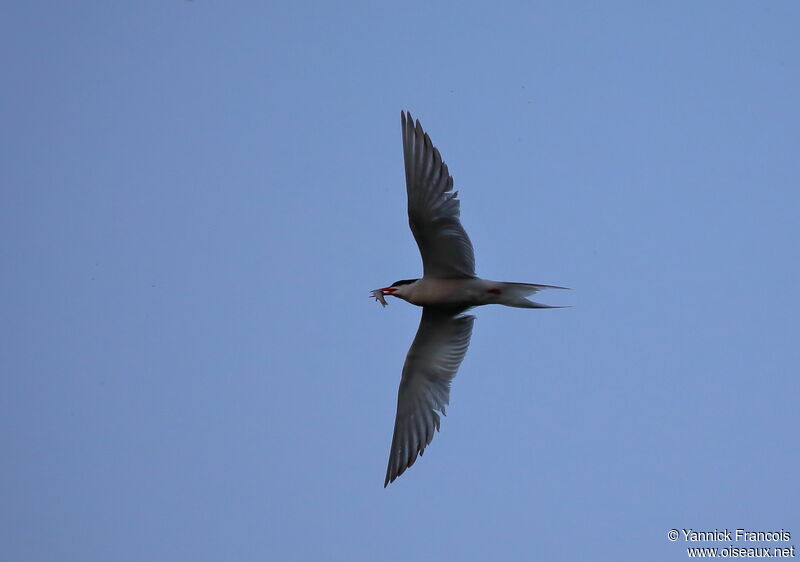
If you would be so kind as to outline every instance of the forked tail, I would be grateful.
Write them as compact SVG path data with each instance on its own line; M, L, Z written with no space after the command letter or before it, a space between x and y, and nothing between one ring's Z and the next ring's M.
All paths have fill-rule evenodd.
M538 303L530 300L525 297L536 293L541 290L548 289L568 289L565 287L537 284L504 282L499 282L497 285L497 304L513 307L524 308L563 308L566 306L554 306Z

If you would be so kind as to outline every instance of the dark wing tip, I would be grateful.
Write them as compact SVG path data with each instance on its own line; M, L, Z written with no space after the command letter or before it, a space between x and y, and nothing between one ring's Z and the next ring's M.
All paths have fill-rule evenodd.
M426 448L430 443L430 439L427 442L417 446L418 447L404 452L404 456L401 460L394 456L390 457L384 484L384 488L394 481L415 464L416 460L422 456Z
M390 463L388 467L387 466L387 471L384 484L385 489L389 484L393 482L405 471L405 467L401 465L393 469L391 463L392 459L390 459Z

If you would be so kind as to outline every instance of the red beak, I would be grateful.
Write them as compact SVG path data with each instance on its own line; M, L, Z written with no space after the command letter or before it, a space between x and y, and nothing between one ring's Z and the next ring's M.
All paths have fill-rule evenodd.
M388 287L387 288L383 288L379 289L385 296L390 295L397 291L397 288Z

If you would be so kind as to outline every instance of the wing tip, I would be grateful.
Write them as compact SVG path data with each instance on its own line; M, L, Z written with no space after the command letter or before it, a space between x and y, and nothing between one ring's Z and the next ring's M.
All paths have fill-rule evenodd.
M387 469L387 472L384 483L384 488L386 488L389 484L394 482L403 472L403 468L396 472L392 471L391 466Z
M410 110L401 110L401 124L404 129L408 129L414 132L415 134L420 133L423 135L427 136L420 123L419 119L414 119Z

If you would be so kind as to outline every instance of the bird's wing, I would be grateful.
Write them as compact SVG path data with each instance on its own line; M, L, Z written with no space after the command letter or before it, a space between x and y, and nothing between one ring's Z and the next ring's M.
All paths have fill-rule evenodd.
M439 430L440 420L437 410L444 414L449 401L450 384L463 360L470 342L474 317L426 307L423 311L418 331L406 357L398 393L397 411L385 482L385 486L394 480L413 464L433 438L434 430Z
M470 240L460 222L460 202L457 198L457 192L453 191L453 180L445 163L418 121L415 124L410 113L401 112L405 170L407 186L409 225L420 249L425 276L445 278L470 278L475 276L474 251Z

